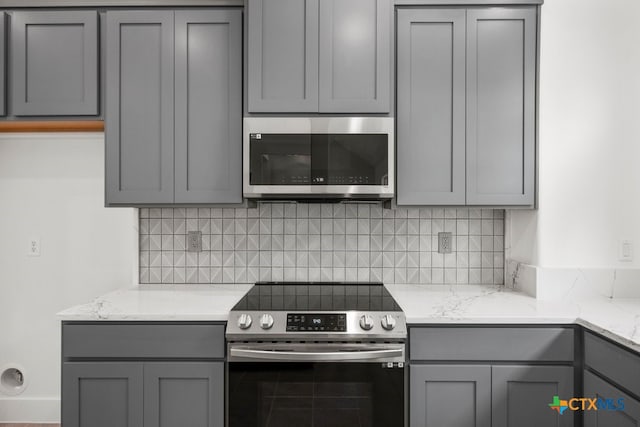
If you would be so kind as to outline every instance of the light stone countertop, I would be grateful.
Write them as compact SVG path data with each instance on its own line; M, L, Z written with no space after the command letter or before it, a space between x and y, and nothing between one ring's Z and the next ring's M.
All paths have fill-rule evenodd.
M93 321L97 320L128 321L227 321L230 310L246 293L253 285L246 284L186 285L143 285L132 288L117 290L96 298L92 301L86 304L75 306L56 314L62 320Z
M556 301L540 300L523 293L500 286L468 285L386 285L403 310L410 324L579 324L604 335L640 353L640 298L612 298L596 295L580 298L562 298ZM99 320L128 321L226 321L230 310L253 285L223 285L143 285L139 287L113 291L86 304L72 307L57 314L61 320L91 321Z

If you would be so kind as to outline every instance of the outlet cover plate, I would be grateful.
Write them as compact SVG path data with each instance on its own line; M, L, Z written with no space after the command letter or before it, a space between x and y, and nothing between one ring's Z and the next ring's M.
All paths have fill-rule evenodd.
M452 253L452 232L438 232L438 253L444 253L442 254Z
M189 231L187 238L187 252L202 252L202 231Z

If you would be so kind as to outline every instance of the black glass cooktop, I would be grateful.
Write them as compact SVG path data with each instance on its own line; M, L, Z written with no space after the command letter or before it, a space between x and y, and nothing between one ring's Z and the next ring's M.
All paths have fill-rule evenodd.
M233 307L232 311L306 311L311 310L334 311L402 311L398 305L382 283L312 283L280 282L259 282Z

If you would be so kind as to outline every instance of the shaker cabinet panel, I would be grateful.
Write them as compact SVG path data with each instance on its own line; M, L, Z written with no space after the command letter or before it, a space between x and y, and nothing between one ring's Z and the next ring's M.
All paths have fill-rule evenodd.
M535 159L535 113L536 57L536 8L489 8L485 9L468 9L467 15L467 205L532 205L534 201Z
M176 52L175 65L175 103L175 203L238 203L242 201L241 147L242 133L242 89L241 85L242 67L242 28L240 11L209 10L205 11L177 11L175 19Z
M573 380L573 367L567 366L492 366L492 427L537 427L541 426L556 427L572 427L574 423L572 411L566 411L561 415L547 406L554 396L569 397L574 395Z
M195 363L191 362L168 362L166 363L144 363L144 382L145 386L144 399L145 427L180 427L184 426L201 427L224 427L224 362Z
M608 408L608 403L615 406L616 410L610 410L584 411L584 427L636 427L640 426L640 402L618 388L594 374L585 370L584 373L584 391L583 396L591 398L599 398ZM620 399L622 399L623 408L622 409Z
M319 48L319 112L324 113L342 113L355 112L384 113L389 111L390 67L390 37L391 3L387 0L321 0L320 5Z
M397 13L398 62L397 73L397 130L398 134L397 161L400 166L396 175L398 180L397 199L399 205L459 205L465 202L465 13L462 9L428 9L414 10L400 9Z
M143 363L72 362L62 364L62 394L64 398L62 409L62 424L66 427L126 427L143 425Z
M253 112L316 112L318 108L318 22L319 4L318 0L248 0L248 111Z
M106 136L106 181L107 203L173 203L174 133L174 92L173 21L174 15L172 11L109 11L107 15L107 119L105 128Z
M410 427L474 426L479 427L491 427L491 367L486 365L411 365L410 370Z
M98 115L98 13L94 11L14 11L11 20L12 108L15 116Z
M0 12L0 116L5 116L6 114L7 95L6 82L6 65L7 61L6 54L6 34L7 20L5 12Z

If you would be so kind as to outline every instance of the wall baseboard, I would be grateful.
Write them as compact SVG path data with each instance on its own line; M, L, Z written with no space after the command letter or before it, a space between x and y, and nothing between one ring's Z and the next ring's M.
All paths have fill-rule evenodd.
M14 424L18 423L55 424L53 425L60 423L60 398L0 398L0 426L4 423L9 423Z

